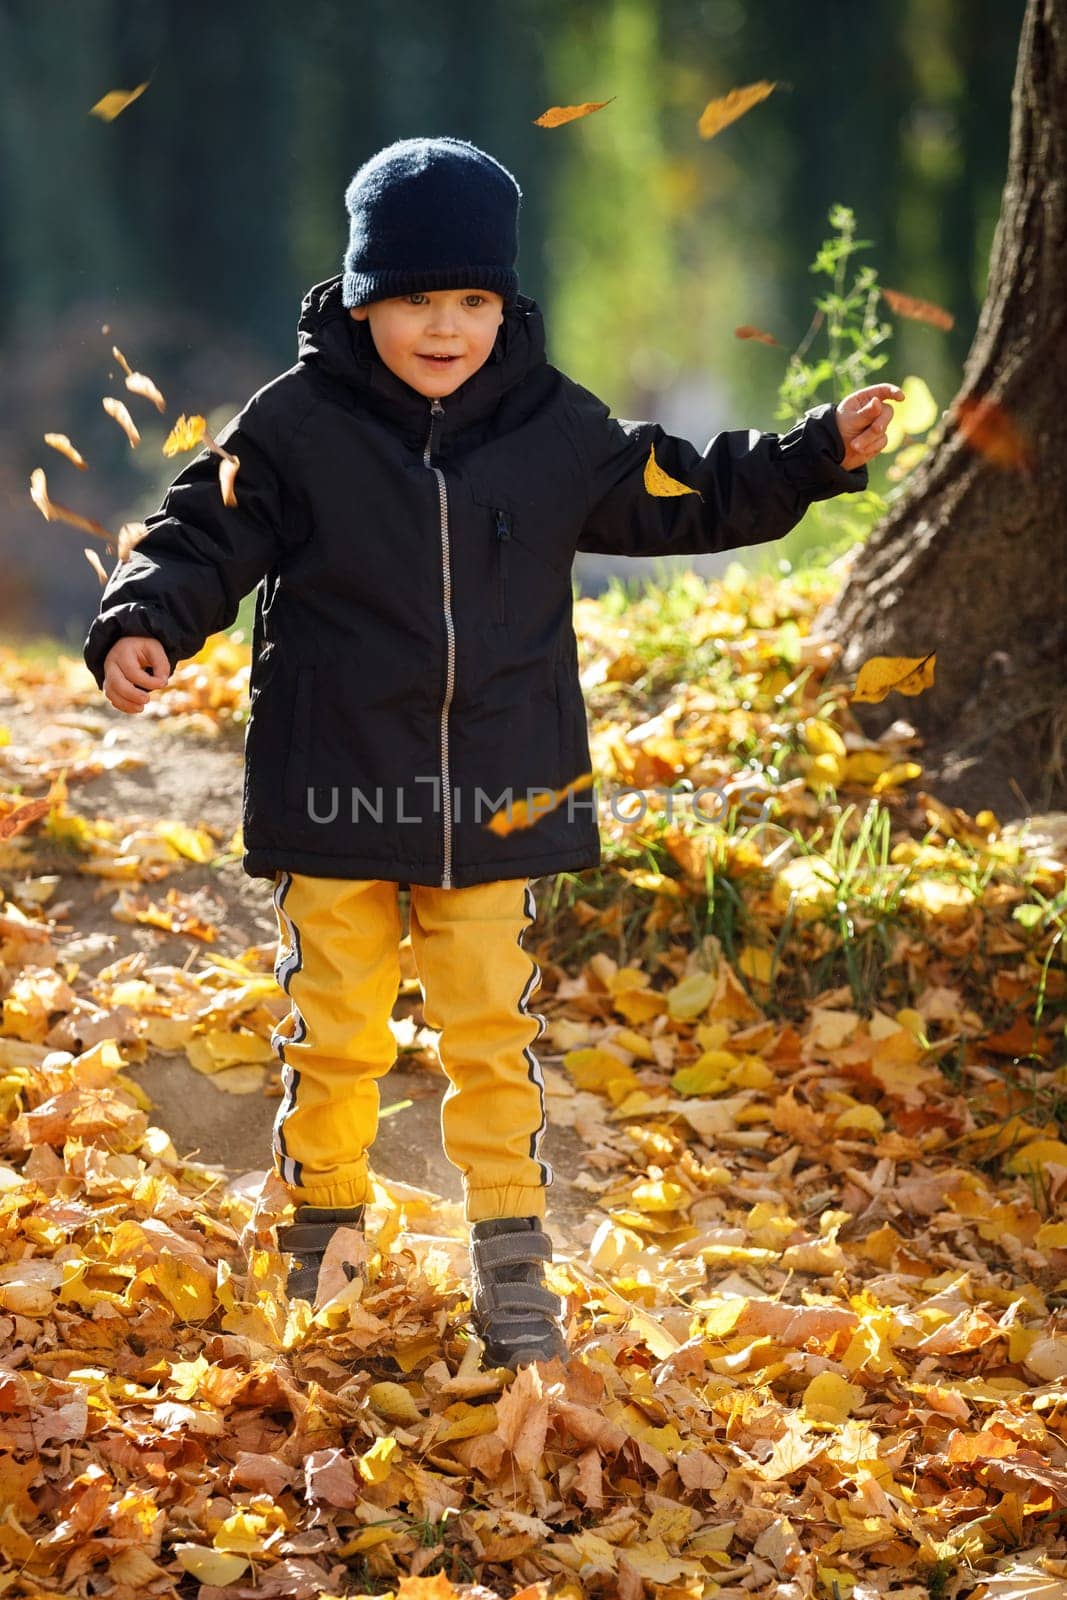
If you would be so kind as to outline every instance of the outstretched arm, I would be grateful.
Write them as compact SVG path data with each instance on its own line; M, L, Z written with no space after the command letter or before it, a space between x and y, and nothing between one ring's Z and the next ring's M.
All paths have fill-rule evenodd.
M640 556L710 553L759 544L785 536L815 501L868 487L867 460L883 446L891 408L881 400L882 393L904 398L895 385L878 385L851 395L837 407L827 402L814 407L785 435L751 429L723 432L714 437L701 455L689 441L668 434L658 423L613 419L604 403L580 385L569 383L576 446L583 458L591 495L577 549L588 552ZM697 493L660 496L648 492L644 470L654 448L656 466Z

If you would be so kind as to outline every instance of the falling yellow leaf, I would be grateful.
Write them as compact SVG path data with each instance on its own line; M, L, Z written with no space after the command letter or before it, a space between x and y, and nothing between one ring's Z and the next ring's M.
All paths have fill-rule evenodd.
M695 492L702 499L699 491L679 482L666 473L656 462L654 444L650 448L650 454L644 469L644 486L649 494L658 497L678 496Z
M44 435L44 442L61 453L81 470L87 470L87 464L79 452L72 444L67 435L49 432Z
M915 437L922 435L938 420L939 408L927 384L919 377L909 374L902 381L900 386L905 396L904 401L896 405L886 431L886 452L896 451L908 436Z
M162 447L162 452L165 456L170 457L193 448L203 441L206 425L205 417L198 415L187 417L182 413L178 418Z
M725 95L709 101L702 112L698 122L698 131L701 137L709 139L770 95L776 87L776 82L759 81L730 91Z
M921 658L872 657L862 664L852 696L853 702L875 703L884 700L890 692L895 691L911 696L918 695L933 685L936 659L936 650Z
M103 409L115 420L125 433L132 448L140 443L140 435L126 406L123 402L112 397L104 397L102 401Z
M500 811L495 811L486 824L487 829L500 836L505 836L515 829L530 827L555 810L571 794L590 786L593 781L593 773L589 770L560 789L553 791L546 789L532 792L533 799L513 801L510 806Z
M132 90L114 90L107 93L91 107L89 113L107 122L111 122L146 90L151 80L142 83Z
M605 107L618 97L613 96L606 102L590 102L577 105L551 107L534 120L533 125L549 128L554 128L586 116Z

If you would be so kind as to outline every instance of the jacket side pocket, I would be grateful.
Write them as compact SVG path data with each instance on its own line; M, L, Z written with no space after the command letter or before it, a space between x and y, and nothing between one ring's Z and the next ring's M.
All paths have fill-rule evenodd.
M312 722L314 702L315 666L303 666L297 672L283 783L283 796L286 807L301 810L305 808L312 744Z

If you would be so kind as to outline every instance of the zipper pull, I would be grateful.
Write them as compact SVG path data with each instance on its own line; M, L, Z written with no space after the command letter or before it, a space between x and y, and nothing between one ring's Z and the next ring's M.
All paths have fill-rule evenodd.
M502 510L496 510L496 533L498 540L506 540L511 538L510 514Z
M444 409L439 399L435 397L431 400L430 411L430 420L429 431L423 453L423 461L425 466L430 467L431 463L435 417L444 414Z

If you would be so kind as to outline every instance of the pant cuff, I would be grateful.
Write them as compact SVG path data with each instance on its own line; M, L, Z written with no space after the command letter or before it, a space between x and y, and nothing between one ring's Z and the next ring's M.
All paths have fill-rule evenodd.
M304 1204L322 1207L351 1207L367 1203L370 1199L370 1184L365 1175L344 1180L298 1187L291 1184L285 1185L295 1204Z
M535 1216L544 1221L546 1215L546 1192L544 1186L534 1186L507 1184L472 1188L464 1183L466 1220L470 1223L509 1217Z

